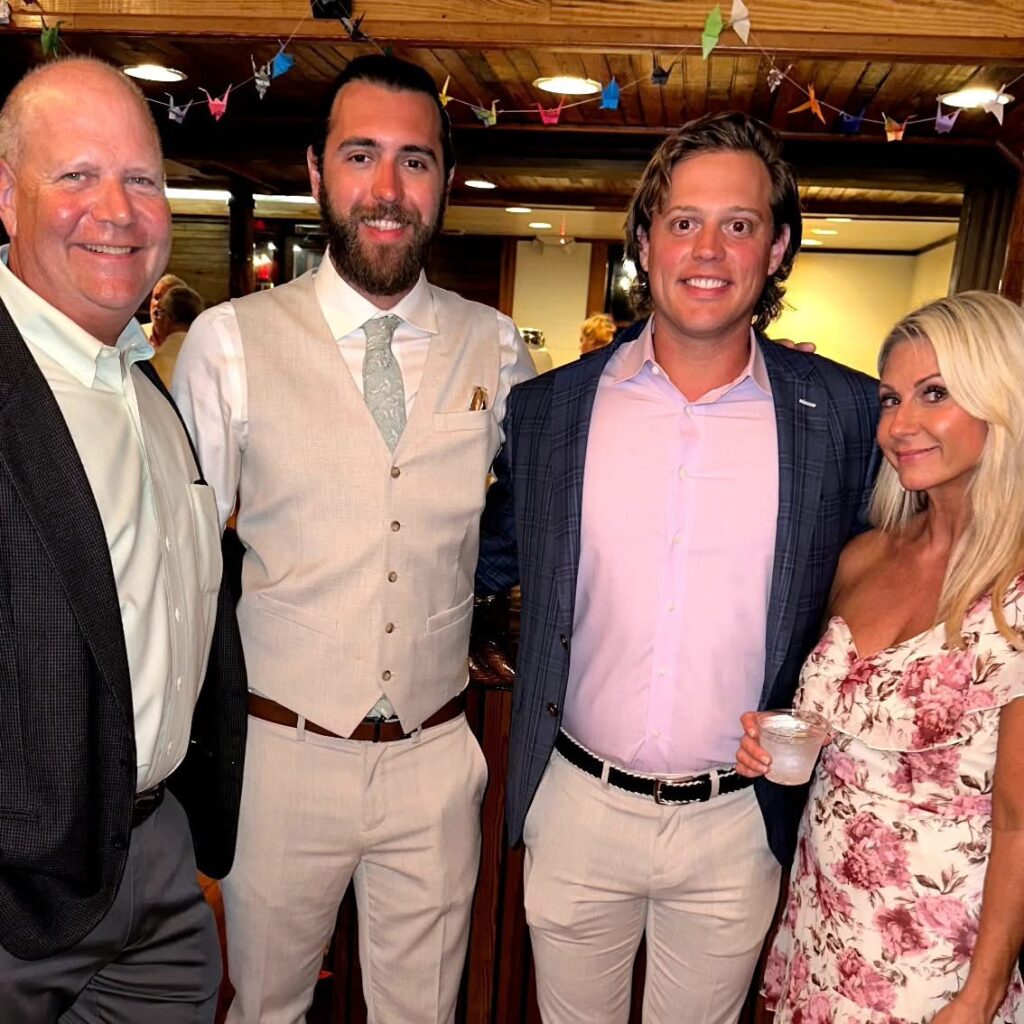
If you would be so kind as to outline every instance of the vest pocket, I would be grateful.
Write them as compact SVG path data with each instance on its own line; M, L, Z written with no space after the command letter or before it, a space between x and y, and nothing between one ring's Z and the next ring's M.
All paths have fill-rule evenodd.
M429 617L426 622L426 633L430 634L462 621L472 613L474 595L470 594L467 598L450 608Z
M338 622L272 598L257 590L252 596L254 607L259 613L281 619L332 638L336 637L338 630Z
M481 430L487 427L492 418L491 410L486 409L459 412L439 413L434 413L434 430L443 431Z

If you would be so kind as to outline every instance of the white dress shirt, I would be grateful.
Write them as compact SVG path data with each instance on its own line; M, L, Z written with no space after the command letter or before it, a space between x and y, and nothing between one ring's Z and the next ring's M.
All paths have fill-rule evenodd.
M234 507L239 482L241 457L248 444L247 384L244 354L235 312L229 301L206 310L191 326L176 363L172 392L197 447L206 476L215 490L222 528ZM422 272L414 288L390 310L380 310L351 287L336 271L328 256L315 272L314 289L323 316L356 385L362 395L362 368L367 340L361 326L371 318L392 314L402 318L392 340L392 350L403 376L407 414L411 411L418 391L432 335L439 333L432 287ZM513 320L498 312L501 386L494 398L494 415L501 422L509 388L536 374Z
M186 436L171 405L135 365L154 353L136 321L132 319L113 347L101 343L29 289L7 267L7 246L0 248L0 296L51 389L66 422L98 506L116 584L132 688L139 791L152 787L172 772L187 752L193 709L206 670L222 563L212 488L195 483L194 464Z

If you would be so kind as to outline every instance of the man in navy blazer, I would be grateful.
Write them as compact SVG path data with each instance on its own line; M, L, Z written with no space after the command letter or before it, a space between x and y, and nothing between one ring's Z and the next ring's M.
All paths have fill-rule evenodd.
M802 232L797 185L773 131L743 114L706 115L671 134L656 152L632 201L626 231L640 305L652 316L606 349L514 388L484 526L478 590L497 590L521 579L522 613L506 812L510 839L527 843L525 894L543 1019L549 1024L621 1022L628 1018L632 962L642 934L648 937L644 1021L725 1022L737 1019L776 903L781 866L790 863L805 790L758 780L752 787L732 769L743 709L790 706L801 664L818 637L839 552L862 527L875 470L876 384L871 378L824 359L767 343L762 332L777 315ZM516 551L499 525L514 517Z

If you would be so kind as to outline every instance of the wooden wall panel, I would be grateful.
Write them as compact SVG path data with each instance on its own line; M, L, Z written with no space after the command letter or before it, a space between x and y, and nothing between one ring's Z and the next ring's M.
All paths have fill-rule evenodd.
M174 217L172 249L167 271L181 277L191 287L200 293L208 306L224 301L229 297L229 226L226 217Z

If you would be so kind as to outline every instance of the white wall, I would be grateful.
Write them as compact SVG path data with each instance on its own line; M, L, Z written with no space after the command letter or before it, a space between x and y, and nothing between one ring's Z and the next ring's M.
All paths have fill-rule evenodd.
M925 304L948 294L955 244L955 240L923 253L916 258L914 278L912 283L910 299L910 309L916 309Z
M787 289L787 309L769 331L769 335L816 343L819 353L874 375L877 350L894 323L915 308L947 293L954 242L915 257L820 253L803 250L797 258ZM543 329L555 366L577 359L579 326L591 311L586 309L591 245L578 243L568 252L548 246L539 254L531 242L518 242L512 316L519 327Z
M537 252L533 241L522 241L517 244L513 308L513 318L519 329L534 328L542 330L555 367L579 357L579 329L589 312L586 308L592 246L588 243L576 243L569 251L546 245L542 252Z
M954 243L916 256L894 256L831 254L803 251L799 255L788 283L786 302L790 306L768 332L773 336L814 342L821 354L875 375L877 350L893 325L911 310L947 293Z

